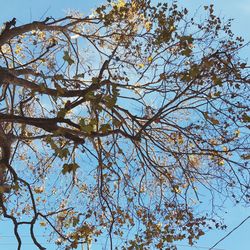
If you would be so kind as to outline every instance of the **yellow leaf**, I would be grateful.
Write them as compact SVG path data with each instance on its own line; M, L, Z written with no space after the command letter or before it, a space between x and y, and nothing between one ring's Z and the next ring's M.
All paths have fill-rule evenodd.
M150 64L153 60L153 59L150 55L150 57L148 57L148 61Z
M177 186L173 188L173 191L178 194L182 193L181 192L181 191L178 186Z
M117 4L114 4L115 7L116 5L118 9L124 7L126 3L124 0L118 0Z
M240 131L238 130L237 131L236 129L235 134L237 138L240 134Z
M169 30L172 31L176 30L175 29L174 25L173 27L172 25Z
M152 23L148 21L148 22L145 23L145 28L148 33L151 29L152 25Z
M223 166L225 163L223 159L219 161L218 164L219 166Z

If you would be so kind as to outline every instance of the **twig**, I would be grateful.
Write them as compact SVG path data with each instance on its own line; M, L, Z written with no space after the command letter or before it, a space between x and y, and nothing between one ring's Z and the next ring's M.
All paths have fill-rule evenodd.
M239 225L234 228L227 234L217 242L210 248L208 249L210 250L214 249L215 245L216 246L225 239L236 230L250 218L250 216L249 216L245 218Z

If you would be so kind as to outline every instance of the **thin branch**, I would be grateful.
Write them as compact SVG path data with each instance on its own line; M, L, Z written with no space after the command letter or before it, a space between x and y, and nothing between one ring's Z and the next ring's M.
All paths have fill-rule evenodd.
M247 217L238 225L234 228L227 234L217 242L210 248L208 249L210 250L214 249L218 244L224 240L231 234L236 230L247 221L250 217L249 215L248 217Z

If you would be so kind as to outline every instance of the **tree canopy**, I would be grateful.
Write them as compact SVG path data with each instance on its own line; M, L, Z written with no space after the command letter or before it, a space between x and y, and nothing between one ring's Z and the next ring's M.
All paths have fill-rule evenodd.
M230 28L232 20L222 20L214 14L213 5L205 6L201 16L190 13L186 8L178 7L176 3L161 3L154 5L147 0L108 2L86 17L75 11L60 19L49 17L44 20L19 25L14 18L3 25L0 37L0 215L12 221L19 250L22 246L21 227L29 227L31 238L38 249L45 249L38 240L36 235L40 227L46 229L61 249L74 249L80 244L94 241L105 242L102 237L108 237L110 249L175 249L175 243L184 239L191 245L211 227L224 228L216 216L216 209L226 198L238 203L249 204L249 127L249 72L247 64L239 55L240 49L245 46L243 39L234 35Z

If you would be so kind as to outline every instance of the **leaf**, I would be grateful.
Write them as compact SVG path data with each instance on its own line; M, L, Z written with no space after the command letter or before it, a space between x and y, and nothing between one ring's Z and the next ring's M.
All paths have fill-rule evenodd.
M170 33L171 32L175 30L175 28L172 24L169 29Z
M67 112L67 110L65 109L60 109L57 114L57 117L60 118L64 118Z
M72 242L70 246L72 249L76 249L78 246L78 241L73 241L75 242Z
M151 29L152 27L152 22L149 21L145 23L145 28L148 33Z
M79 217L73 217L73 222L72 223L74 227L79 223Z
M111 128L110 125L111 124L103 124L102 126L101 124L100 130L104 133L108 132Z
M210 117L210 121L215 125L218 125L219 124L219 120L216 119L212 117Z
M69 51L64 51L64 54L63 59L70 65L71 65L75 62L74 61L70 56L68 52Z
M222 80L218 77L214 75L211 77L215 85L217 85L221 87L223 84Z
M55 82L55 86L58 93L57 95L62 95L66 92L65 91L60 85Z
M165 236L165 240L170 243L173 242L173 236L168 234L168 235Z
M95 127L91 124L87 124L83 125L79 125L81 126L81 131L88 133L89 133L93 132L94 128Z
M166 74L165 73L161 73L160 76L160 80L166 80Z
M186 43L191 44L193 41L194 40L192 36L191 35L189 36L184 36L180 37L180 41L183 42L188 42Z
M55 74L53 78L56 80L63 80L64 78L62 74L56 74L56 76Z
M125 0L118 0L117 4L116 5L118 9L124 7L125 7L126 3Z
M13 187L14 186L12 186L8 184L4 184L0 186L0 193L10 193Z
M248 65L245 63L241 63L240 66L241 69L243 69Z
M90 91L92 92L88 92L85 96L86 101L91 101L96 99L95 94L94 96L94 92Z
M240 133L240 130L237 130L234 132L236 137L239 137Z
M139 63L141 64L138 64L139 69L140 68L144 68L145 65L143 63Z
M219 166L223 166L225 163L223 159L221 159L218 163Z
M245 155L241 155L241 159L242 158L245 160L250 160L250 154L243 154Z
M220 123L219 120L216 119L210 116L209 116L207 112L204 112L203 114L205 118L211 122L215 125L218 125Z
M112 121L114 126L119 127L122 125L122 121L119 120L115 118L114 117Z
M242 117L242 121L246 123L249 123L250 121L250 116L248 116L245 112Z
M82 117L79 121L79 123L78 123L80 127L84 127L86 124L85 125L85 121Z
M150 64L153 60L153 59L152 56L148 57L148 61Z
M34 190L35 193L38 194L45 192L44 191L44 187L35 187Z
M75 172L79 167L79 165L75 163L72 163L68 164L64 164L63 167L62 172L65 176L66 173Z
M93 77L92 80L92 82L94 85L99 83L99 79L97 77Z
M55 152L59 158L64 159L66 159L70 153L68 149L66 148L57 148L55 151Z
M73 77L75 79L80 78L84 78L85 74L83 73L79 74L78 74Z
M106 96L105 99L105 103L107 108L112 109L116 103L117 99L117 98L113 96L114 97L110 96Z
M45 227L46 226L46 222L45 221L41 221L40 224L41 227Z
M187 48L180 53L184 56L190 57L189 56L191 55L192 51L190 48Z

